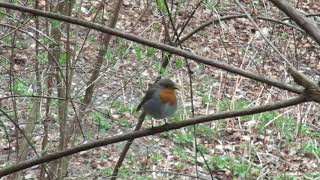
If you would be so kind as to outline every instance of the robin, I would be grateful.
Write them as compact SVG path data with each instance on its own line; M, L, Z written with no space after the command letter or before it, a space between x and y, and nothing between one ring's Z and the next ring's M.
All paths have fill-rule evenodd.
M162 119L170 116L176 111L177 105L177 100L175 90L178 89L175 84L174 82L169 79L159 79L161 80L157 81L154 85L149 88L141 102L137 107L137 111L139 111L142 107L144 112L152 117L156 119Z

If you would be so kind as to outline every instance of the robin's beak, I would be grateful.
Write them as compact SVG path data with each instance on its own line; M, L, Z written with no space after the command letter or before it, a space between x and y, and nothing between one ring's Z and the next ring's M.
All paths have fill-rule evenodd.
M174 86L173 85L173 89L180 89L178 87Z

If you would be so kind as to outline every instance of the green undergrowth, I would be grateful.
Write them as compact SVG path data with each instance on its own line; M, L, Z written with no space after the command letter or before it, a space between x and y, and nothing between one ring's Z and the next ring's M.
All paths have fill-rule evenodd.
M211 171L230 171L233 175L235 177L242 178L257 177L259 174L261 169L258 165L242 160L234 158L231 158L227 156L220 156L214 155L216 156L213 156L208 160Z

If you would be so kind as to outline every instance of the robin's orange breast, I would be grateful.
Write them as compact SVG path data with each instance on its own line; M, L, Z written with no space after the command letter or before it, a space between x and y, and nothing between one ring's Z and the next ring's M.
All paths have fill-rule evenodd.
M173 89L167 88L165 88L161 90L160 93L160 98L161 102L167 104L165 103L169 103L172 106L176 105L176 97L175 90Z

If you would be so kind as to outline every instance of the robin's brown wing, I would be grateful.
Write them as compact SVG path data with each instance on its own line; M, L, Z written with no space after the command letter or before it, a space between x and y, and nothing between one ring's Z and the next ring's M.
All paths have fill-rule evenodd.
M156 90L156 88L155 87L151 87L146 93L146 94L139 105L137 107L136 111L140 111L141 108L143 104L147 101L152 98L153 95Z

